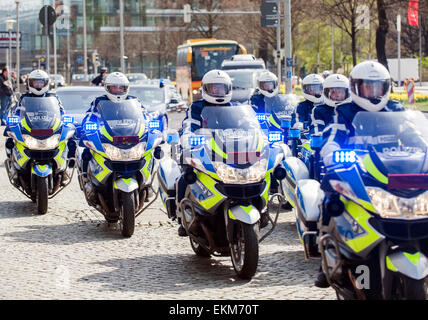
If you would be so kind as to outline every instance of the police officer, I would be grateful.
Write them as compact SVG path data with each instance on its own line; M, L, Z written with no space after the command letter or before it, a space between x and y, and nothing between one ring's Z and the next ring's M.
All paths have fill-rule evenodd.
M87 121L94 122L98 122L98 120L101 116L98 110L98 105L100 101L110 100L115 103L121 102L127 99L137 99L134 97L129 95L129 81L123 73L119 72L113 72L107 76L104 83L104 87L106 94L96 98L91 104L90 109L88 109L84 118L82 121L81 127L84 128L84 126ZM88 161L82 160L82 165L83 173L85 176L87 168ZM80 138L79 146L84 147L83 141L85 138L84 134ZM89 153L89 149L85 148L84 153ZM82 159L86 157L82 155Z
M320 76L316 74L310 74L305 77L302 81L302 94L305 99L303 102L299 103L296 109L296 119L293 119L293 127L297 127L301 129L305 128L310 126L311 122L311 116L314 106L322 103L322 99L323 85L324 79Z
M320 134L328 125L334 121L335 112L335 108L340 105L351 102L351 99L349 87L349 82L348 78L340 74L333 74L326 78L323 84L323 92L322 96L324 104L315 107L312 112L311 118L310 133L313 134Z
M185 119L183 120L182 125L181 136L182 144L185 145L188 137L202 127L202 119L201 114L203 109L207 107L228 106L234 105L230 102L232 95L232 82L228 74L220 70L211 70L205 74L201 82L202 92L202 99L198 101L193 102L189 109L187 110ZM179 204L184 197L187 186L188 185L184 178L185 173L189 170L191 170L191 167L187 165L182 165L182 175L178 180L176 185L177 195L177 203ZM178 231L179 236L187 236L186 231L179 220L180 225Z
M262 72L258 75L257 82L256 91L251 97L250 101L252 106L256 113L266 113L265 106L265 96L270 98L276 96L278 93L278 79L276 75L271 72L266 70Z
M350 85L352 102L340 105L336 109L337 116L333 124L324 130L321 156L326 167L333 165L333 152L339 149L347 143L348 139L353 136L354 130L352 123L355 116L358 112L388 112L405 111L404 107L400 103L389 100L391 85L391 79L388 70L380 63L373 61L364 61L355 66L350 73ZM321 267L315 282L315 286L326 289L329 285ZM323 217L323 223L328 223L328 217ZM328 199L328 193L325 198Z
M91 81L90 85L99 86L103 86L106 78L108 69L105 67L101 67L100 70L100 74Z

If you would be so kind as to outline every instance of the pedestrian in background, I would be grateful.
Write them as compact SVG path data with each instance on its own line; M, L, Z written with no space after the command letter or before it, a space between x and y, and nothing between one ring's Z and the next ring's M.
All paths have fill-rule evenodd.
M106 67L102 67L100 70L100 74L91 81L90 85L98 86L102 86L104 85L104 81L106 77L107 73L107 69Z
M8 107L11 102L11 98L13 93L13 89L12 84L7 67L3 67L2 71L0 74L0 96L1 112L0 110L1 125L6 125L5 116Z

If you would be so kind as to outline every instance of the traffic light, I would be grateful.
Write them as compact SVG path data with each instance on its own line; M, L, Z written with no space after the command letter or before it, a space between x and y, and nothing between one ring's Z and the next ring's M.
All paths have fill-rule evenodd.
M99 67L100 65L100 60L99 55L97 51L94 51L92 54L92 63L94 67L94 69Z
M183 7L183 11L184 17L183 15L184 20L184 23L190 23L191 21L191 8L190 4L185 4Z
M279 21L278 17L279 13L278 6L276 2L276 1L269 0L265 0L260 6L260 10L262 15L261 18L261 26L264 27L277 27Z

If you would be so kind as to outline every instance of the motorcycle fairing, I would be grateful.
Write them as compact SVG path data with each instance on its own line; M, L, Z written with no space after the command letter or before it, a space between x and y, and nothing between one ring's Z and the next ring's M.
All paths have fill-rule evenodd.
M339 230L342 227L345 231L338 235L342 240L353 252L365 257L371 250L375 246L386 238L370 225L369 220L372 217L366 210L356 203L341 196L340 199L345 205L345 211L343 214L348 214L347 223L344 223L343 217L339 216L334 218ZM349 231L348 225L353 226ZM352 233L345 232L347 231Z
M32 168L32 174L34 174L40 177L46 177L52 174L52 167L48 165L34 165Z
M90 161L91 170L95 178L99 183L103 183L103 182L112 172L105 164L106 159L103 156L96 152L92 150L90 150L91 153L94 161Z
M113 185L114 189L122 191L126 193L128 193L133 192L133 191L138 189L139 186L137 181L135 179L131 178L123 178L123 177L116 180Z
M394 272L398 272L404 275L416 280L420 280L424 278L428 275L428 260L423 253L417 252L413 254L405 252L399 251L386 256L386 265L387 269Z
M227 198L215 188L216 181L204 172L199 171L195 171L197 178L197 182L189 186L193 195L196 200L205 210L209 211L216 207L224 201Z
M257 222L260 218L260 214L258 210L252 205L246 206L240 205L232 207L228 211L228 216L233 220L238 220L248 224L253 224Z

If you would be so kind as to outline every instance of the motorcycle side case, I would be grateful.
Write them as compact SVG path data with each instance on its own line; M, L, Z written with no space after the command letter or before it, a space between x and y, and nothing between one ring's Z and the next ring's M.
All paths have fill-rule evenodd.
M181 171L176 161L168 157L164 157L163 159L159 161L158 179L159 183L159 192L162 202L167 210L169 217L175 216L176 205L175 202L176 192L175 185L177 181L181 175Z
M298 182L295 194L296 200L296 218L298 225L299 231L317 231L317 223L319 219L320 215L320 207L324 199L325 195L323 190L321 190L320 184L317 180L309 179L303 179Z
M305 179L309 179L309 173L308 169L304 163L298 158L294 157L286 157L282 163L287 173L286 178L281 181L282 189L284 191L284 195L290 204L294 207L296 207L295 202L296 202L295 193L296 187L299 180Z

